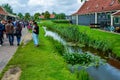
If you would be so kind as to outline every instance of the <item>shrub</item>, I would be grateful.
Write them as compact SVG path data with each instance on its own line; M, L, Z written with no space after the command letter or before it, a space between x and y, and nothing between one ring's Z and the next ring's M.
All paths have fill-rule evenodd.
M58 23L70 23L70 21L68 20L54 20L51 22Z

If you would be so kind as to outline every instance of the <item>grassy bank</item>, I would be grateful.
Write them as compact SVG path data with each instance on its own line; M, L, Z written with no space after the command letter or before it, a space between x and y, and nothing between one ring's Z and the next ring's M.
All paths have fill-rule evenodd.
M42 28L40 30L40 47L36 48L36 46L35 48L32 41L26 45L27 46L23 47L23 49L21 45L7 66L4 71L5 71L12 66L19 66L22 70L22 74L20 80L76 80L76 76L75 75L70 73L67 69L66 66L66 62L65 64L63 57L58 54L57 50L54 49L54 45L53 44L49 39L49 38L44 37L44 32ZM3 72L1 75L0 73L0 76L2 76Z
M55 30L56 31L66 38L66 39L70 39L67 41L71 40L69 41L84 43L82 44L86 44L86 45L91 47L92 46L94 48L99 49L103 51L107 51L107 50L111 52L112 51L114 55L115 53L116 57L120 58L120 45L119 47L120 43L119 41L120 39L120 35L106 32L95 29L90 29L89 27L85 26L79 26L68 24L59 24L53 23L49 21L50 22L42 22L44 23L40 25L46 26L51 29ZM74 27L76 28L71 28Z

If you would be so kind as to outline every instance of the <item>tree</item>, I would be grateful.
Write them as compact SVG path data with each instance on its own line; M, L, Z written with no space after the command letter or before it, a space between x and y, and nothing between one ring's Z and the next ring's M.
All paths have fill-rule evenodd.
M50 14L47 10L44 14L44 18L47 19L49 19L50 18Z
M38 20L39 19L40 13L35 13L34 16L34 20Z
M44 15L44 12L42 12L42 15Z
M18 13L19 18L21 19L25 18L24 17L22 13Z
M26 20L30 20L31 18L30 13L25 13L25 15L24 19Z
M52 14L56 15L55 11L54 13L53 11Z
M63 13L59 13L61 14L56 14L55 18L56 16L56 19L65 19L66 15Z
M12 14L13 14L13 10L11 6L8 4L3 4L2 7L8 12Z

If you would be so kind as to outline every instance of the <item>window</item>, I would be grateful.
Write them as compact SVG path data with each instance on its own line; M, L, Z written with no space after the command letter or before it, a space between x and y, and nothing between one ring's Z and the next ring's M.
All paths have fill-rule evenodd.
M116 24L120 23L119 22L119 18L118 17L114 18L115 25Z

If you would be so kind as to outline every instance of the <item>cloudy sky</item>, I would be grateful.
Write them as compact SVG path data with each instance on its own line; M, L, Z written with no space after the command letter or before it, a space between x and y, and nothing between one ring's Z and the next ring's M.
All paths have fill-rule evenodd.
M51 12L50 13L54 12L59 13L67 13L65 14L69 15L77 11L81 5L82 3L81 4L80 0L0 0L0 5L2 4L9 3L13 9L13 10L15 13L19 13L20 12L24 14L24 13L28 12L32 15L37 12L41 13L47 11Z

